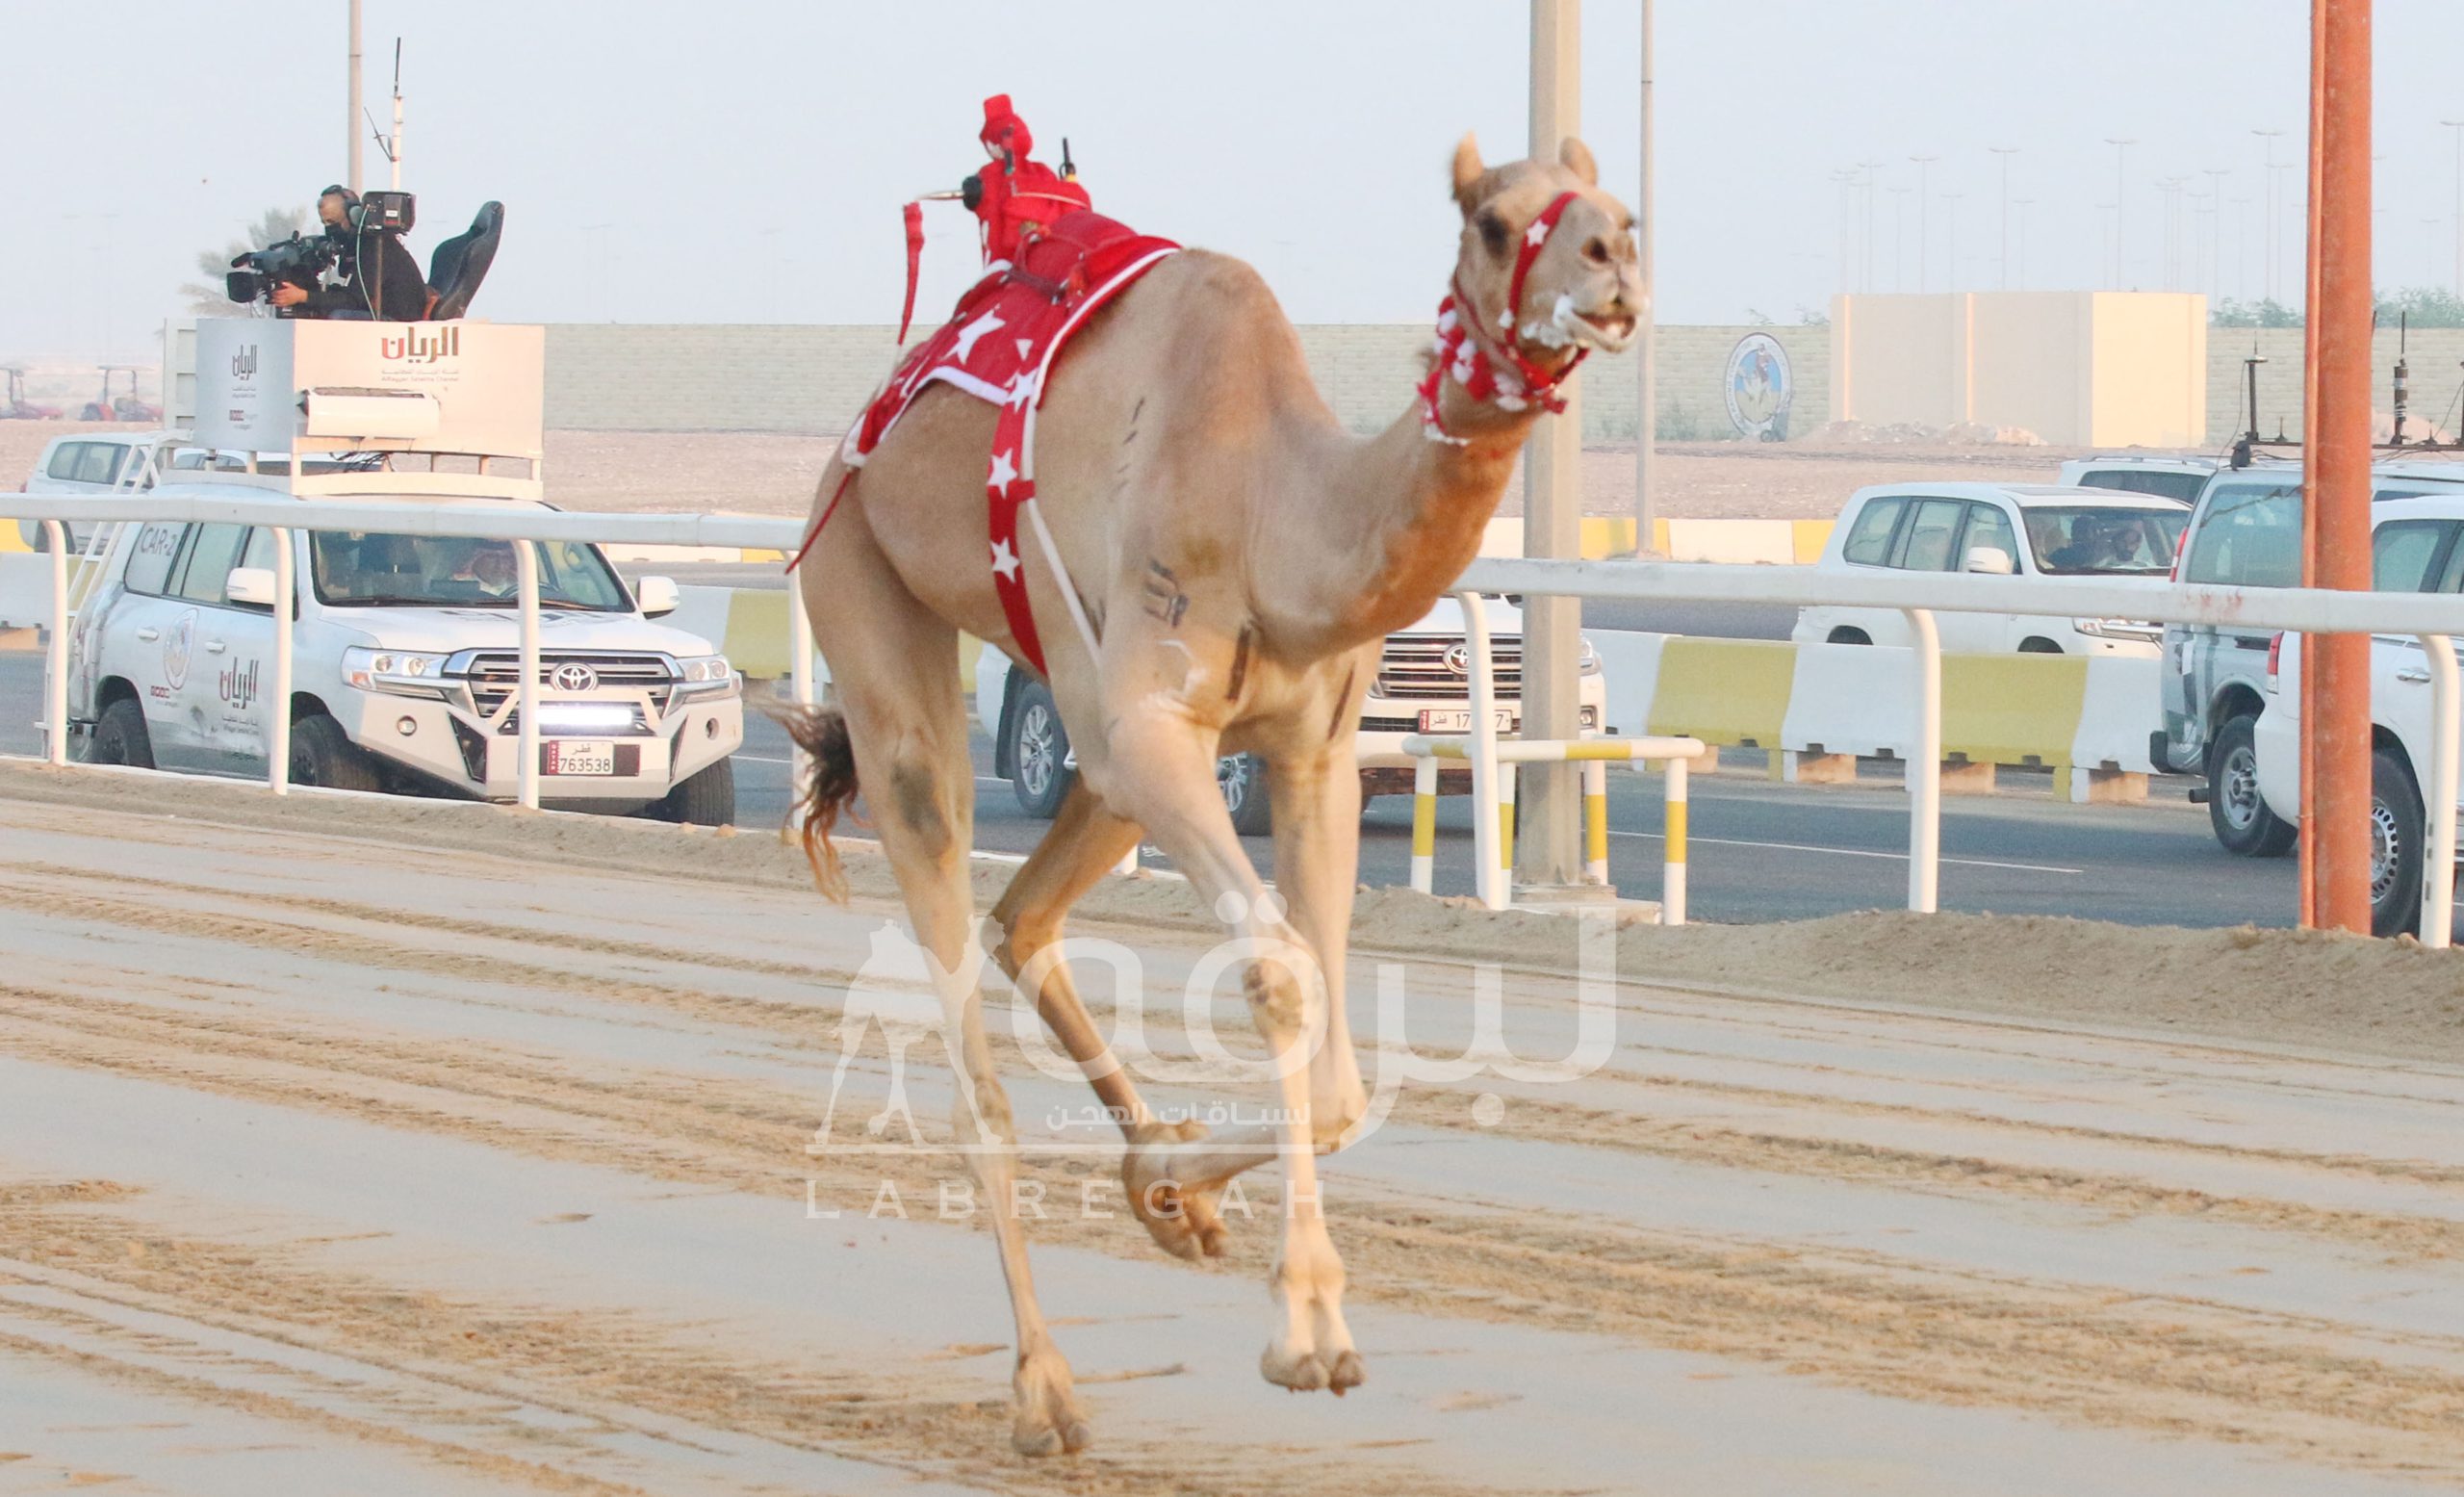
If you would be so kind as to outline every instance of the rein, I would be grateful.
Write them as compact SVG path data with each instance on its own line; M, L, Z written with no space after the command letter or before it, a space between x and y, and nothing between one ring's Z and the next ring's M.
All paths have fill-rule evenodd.
M1580 347L1565 369L1552 375L1525 355L1517 341L1526 278L1578 194L1568 191L1555 197L1523 234L1493 355L1489 341L1476 338L1472 323L1477 320L1476 304L1456 279L1439 308L1435 335L1435 360L1420 387L1424 433L1431 440L1462 445L1468 440L1446 430L1438 406L1442 380L1450 374L1473 400L1487 400L1507 412L1521 412L1536 400L1548 413L1563 412L1567 402L1554 392L1590 351ZM1494 356L1502 356L1509 369L1501 372Z

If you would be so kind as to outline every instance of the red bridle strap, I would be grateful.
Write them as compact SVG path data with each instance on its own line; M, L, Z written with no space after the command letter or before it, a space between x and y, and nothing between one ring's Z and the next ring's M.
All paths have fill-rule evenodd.
M1520 410L1533 400L1552 413L1564 411L1566 402L1553 392L1589 351L1579 348L1565 369L1553 374L1540 368L1524 354L1518 340L1524 288L1529 271L1578 194L1569 191L1553 199L1522 233L1501 326L1485 339L1474 338L1472 324L1480 315L1476 302L1463 290L1458 279L1439 309L1435 360L1420 390L1424 405L1424 424L1434 439L1460 441L1446 431L1437 403L1443 380L1450 372L1472 399L1494 401L1503 409ZM1491 359L1491 347L1511 368L1520 388L1502 387Z

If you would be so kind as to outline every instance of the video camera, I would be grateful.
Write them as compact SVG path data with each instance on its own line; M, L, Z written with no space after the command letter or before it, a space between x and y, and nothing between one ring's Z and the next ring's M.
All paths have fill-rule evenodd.
M235 258L225 279L226 296L234 302L252 303L268 299L274 285L293 284L305 290L314 288L324 271L338 264L344 244L340 240L322 235L311 237L297 232L260 250L249 251ZM295 309L285 308L283 316Z
M328 229L312 238L299 231L270 245L235 257L225 278L226 297L234 302L247 304L269 299L274 286L287 283L312 291L326 271L335 267L357 237L372 233L403 233L415 225L415 194L398 191L370 192L353 202L351 230ZM298 316L299 308L283 308L277 316Z

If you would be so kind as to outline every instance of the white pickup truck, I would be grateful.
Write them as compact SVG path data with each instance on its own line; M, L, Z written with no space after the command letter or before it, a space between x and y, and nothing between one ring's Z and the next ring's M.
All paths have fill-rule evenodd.
M518 791L518 623L514 596L515 545L536 544L542 604L542 805L717 825L733 818L732 755L743 740L741 686L729 662L703 639L651 620L676 607L678 591L666 578L643 578L637 599L596 547L362 531L292 532L298 591L291 703L271 702L273 531L236 525L160 523L118 527L99 580L70 632L70 721L89 761L262 775L275 711L291 717L290 778L301 785L510 801ZM266 490L180 483L158 488L164 498L266 498ZM522 500L424 501L498 509Z
M1389 635L1364 705L1357 746L1365 797L1411 791L1415 762L1402 752L1402 739L1414 734L1456 735L1470 731L1469 649L1462 607L1450 594L1411 628ZM1048 687L988 647L975 676L978 716L994 743L994 775L1010 780L1023 811L1041 818L1056 815L1075 773L1074 756ZM1491 596L1483 602L1495 658L1495 696L1500 733L1520 730L1522 614L1509 600ZM1265 835L1271 826L1266 769L1256 756L1240 753L1219 761L1219 783L1237 828L1244 836ZM1605 687L1599 656L1587 638L1581 647L1578 710L1585 736L1602 731L1605 712ZM1470 793L1469 768L1442 769L1442 793Z
M2373 802L2371 814L2373 928L2382 937L2419 929L2426 838L2423 787L2427 779L2432 725L2428 663L2416 637L2380 635L2372 638ZM2464 593L2464 494L2381 500L2373 504L2374 587L2378 591ZM2300 689L2302 635L2287 632L2274 638L2252 740L2256 789L2270 811L2289 825L2297 826L2300 810Z

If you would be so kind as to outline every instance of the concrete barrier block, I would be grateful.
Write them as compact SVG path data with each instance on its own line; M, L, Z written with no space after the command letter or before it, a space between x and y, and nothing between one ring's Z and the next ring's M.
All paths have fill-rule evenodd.
M1707 743L1780 748L1797 667L1797 648L1788 642L1726 640L1670 636L1662 648L1646 731L1655 735L1694 736Z
M2088 660L2077 656L2017 655L1945 655L1942 661L1943 754L1988 764L2041 765L2062 769L2069 767L2086 689Z
M1847 754L1807 753L1789 750L1774 757L1778 767L1776 777L1784 783L1810 785L1854 784L1858 776L1858 761L1855 756Z
M0 555L0 627L49 626L52 598L51 557L47 555L21 552Z
M1945 761L1940 767L1939 783L1941 793L1948 795L1989 795L1996 789L1996 765L1991 761Z
M2143 804L2147 800L2148 775L2142 772L2116 769L2073 766L2067 774L2067 799L2074 804Z
M1626 631L1585 631L1601 658L1605 696L1604 728L1631 736L1648 734L1651 708L1656 686L1660 658L1667 634Z
M2161 701L2162 661L2154 658L2090 658L2071 763L2142 773L2157 771L2148 755L2150 735L2163 727Z
M1912 654L1908 649L1859 645L1810 644L1796 646L1791 697L1779 747L1814 756L1868 757L1904 754L1915 736Z

